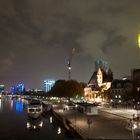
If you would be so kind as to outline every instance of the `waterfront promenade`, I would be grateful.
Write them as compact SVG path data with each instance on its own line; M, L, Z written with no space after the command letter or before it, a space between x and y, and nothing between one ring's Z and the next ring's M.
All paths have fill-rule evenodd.
M99 107L99 110L102 111L110 113L116 115L120 117L123 117L128 119L132 119L135 113L135 115L140 112L134 109L129 109L119 108L115 108L109 107L111 108L103 107Z
M88 139L132 139L132 135L131 130L130 131L127 127L127 123L125 122L129 121L131 115L130 114L128 110L127 110L125 114L123 110L122 113L117 113L117 111L105 108L99 108L99 112L98 115L93 115L89 116L85 114L83 114L73 110L67 110L67 111L63 109L62 105L54 105L53 108L54 112L61 117L64 121L64 123L67 119L70 123L70 124L83 138ZM127 113L129 114L127 118ZM134 113L132 110L131 113ZM124 114L126 115L123 115Z

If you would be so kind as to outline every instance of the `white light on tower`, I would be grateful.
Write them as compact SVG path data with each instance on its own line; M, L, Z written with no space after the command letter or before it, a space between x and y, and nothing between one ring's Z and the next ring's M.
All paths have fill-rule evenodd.
M72 58L75 52L75 48L72 48L71 52L70 57L68 60L68 79L71 80L71 68L72 70L71 64Z
M70 70L71 70L71 67L67 68Z

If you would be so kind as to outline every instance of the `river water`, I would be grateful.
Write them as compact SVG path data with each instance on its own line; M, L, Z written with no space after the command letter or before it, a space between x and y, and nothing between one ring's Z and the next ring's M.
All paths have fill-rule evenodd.
M63 140L76 139L71 135L70 135L60 123L52 116L48 112L43 113L40 118L36 119L35 120L28 117L27 112L27 107L28 101L20 98L16 99L17 98L12 99L11 97L7 96L3 96L0 100L0 139L7 139L14 140L23 139L28 140L26 139L42 140L46 140L53 139L51 140L58 139L65 139Z

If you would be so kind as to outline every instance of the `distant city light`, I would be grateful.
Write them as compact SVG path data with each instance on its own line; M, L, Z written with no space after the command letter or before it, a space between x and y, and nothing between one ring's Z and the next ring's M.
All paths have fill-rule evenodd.
M20 83L19 82L16 86L12 86L10 90L12 94L13 93L14 94L18 92L21 93L23 93L24 89L24 84Z

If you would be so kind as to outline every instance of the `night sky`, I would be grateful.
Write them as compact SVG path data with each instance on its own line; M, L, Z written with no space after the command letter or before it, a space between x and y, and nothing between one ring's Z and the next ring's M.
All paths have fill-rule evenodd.
M102 59L107 61L114 74L114 78L119 78L130 75L132 68L138 68L140 65L140 58L139 49L137 43L137 35L140 30L140 0L0 0L0 84L4 84L8 87L18 82L23 82L26 87L36 88L42 88L43 84L43 80L48 78L57 80L60 79L68 79L67 65L67 61L70 56L71 49L74 47L76 51L72 59L72 79L76 79L78 81L87 82L90 78L94 70L94 61L98 59Z

